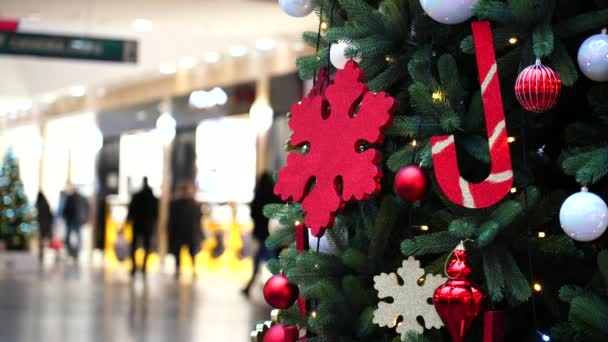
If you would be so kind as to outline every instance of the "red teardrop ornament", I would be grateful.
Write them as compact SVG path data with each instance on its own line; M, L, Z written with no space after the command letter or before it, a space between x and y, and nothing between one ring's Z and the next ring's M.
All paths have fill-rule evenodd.
M454 252L454 257L446 271L450 279L436 290L433 297L433 301L435 308L451 335L454 342L462 342L467 334L473 321L485 308L485 296L477 285L469 280L472 270L466 263L468 254L462 242Z

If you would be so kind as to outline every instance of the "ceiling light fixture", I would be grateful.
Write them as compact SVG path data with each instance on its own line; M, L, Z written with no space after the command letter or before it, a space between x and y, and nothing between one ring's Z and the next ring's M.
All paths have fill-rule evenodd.
M159 116L156 122L156 127L160 134L162 139L166 143L170 143L175 136L176 132L176 121L169 112L165 112Z
M268 130L272 126L273 120L273 116L274 112L271 106L268 98L261 96L256 99L253 103L250 109L250 120L257 132L261 134Z
M275 45L275 41L271 39L267 38L262 38L257 40L256 41L256 47L258 50L265 51L269 51L273 49Z
M55 94L51 93L46 93L48 94L43 95L40 100L43 103L47 105L54 103L57 99L57 97Z
M230 47L229 52L229 54L233 57L242 57L246 55L247 53L247 48L243 46L237 45L238 46L234 46Z
M171 75L177 72L175 64L169 63L161 63L159 67L159 72L164 75Z
M153 24L151 20L143 18L138 18L134 20L133 20L131 24L132 28L139 32L147 32L152 30L153 26Z
M81 97L85 95L86 93L86 89L85 87L81 85L76 85L78 86L74 86L70 87L69 92L72 97Z
M22 112L26 112L31 110L33 107L33 101L29 99L23 98L25 99L19 99L16 103L16 109Z
M189 104L193 107L199 109L204 109L226 104L228 100L228 97L224 90L218 87L216 87L209 91L197 90L192 92L189 97Z
M216 52L207 52L204 57L204 61L211 64L216 63L220 61L221 57L220 53Z
M185 69L191 69L197 66L197 61L195 58L191 57L184 57L179 60L179 64L180 68Z

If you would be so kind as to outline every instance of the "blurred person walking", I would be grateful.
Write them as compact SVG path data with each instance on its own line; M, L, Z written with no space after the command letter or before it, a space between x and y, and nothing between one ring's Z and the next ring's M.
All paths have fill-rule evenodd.
M148 256L150 252L151 240L157 220L159 207L158 200L154 195L152 190L148 183L148 178L144 176L141 190L134 194L129 205L127 218L125 223L131 223L133 228L133 239L131 249L131 256L132 264L131 275L134 276L137 270L137 266L135 260L135 253L138 243L142 243L145 253L142 269L143 274L145 277Z
M39 228L39 258L41 265L43 262L45 245L52 240L53 234L53 215L49 204L47 199L43 193L39 190L35 204L37 211L37 217Z
M193 275L196 276L196 262L195 255L199 252L203 238L204 238L201 226L202 213L200 204L195 201L194 196L195 190L193 182L184 182L178 185L178 191L170 204L168 225L169 231L169 252L175 256L176 262L176 272L175 276L178 280L180 276L181 255L180 250L183 245L187 246L193 262Z
M254 282L259 270L262 261L272 258L273 252L267 249L264 242L269 235L269 219L264 216L263 209L266 204L281 202L279 197L275 195L273 190L274 184L271 174L266 170L260 177L256 185L253 201L251 203L251 215L254 225L253 236L258 241L259 247L254 257L253 266L253 273L247 285L241 292L248 297L250 289Z
M66 225L65 244L68 249L70 255L77 260L81 245L81 227L88 221L90 209L87 199L80 194L77 189L71 186L68 186L67 194L63 208L62 215ZM72 234L76 235L76 243L71 243Z

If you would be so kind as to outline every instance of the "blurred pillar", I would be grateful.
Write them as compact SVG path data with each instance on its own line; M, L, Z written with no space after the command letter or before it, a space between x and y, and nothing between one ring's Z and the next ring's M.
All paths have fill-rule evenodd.
M68 147L68 151L67 168L66 185L70 185L71 186L73 185L72 180L72 166L73 160L72 162L73 156L72 147Z
M257 136L256 156L256 179L267 169L268 165L268 133L261 134Z
M90 200L90 209L89 222L91 226L91 230L90 253L91 257L89 261L93 265L93 252L96 247L96 238L98 229L105 233L105 227L99 227L98 217L100 209L99 206L101 200L105 204L104 199L99 197L100 186L98 174L99 166L99 161L104 141L103 135L98 125L97 112L95 112L95 120L94 118L95 125L90 133L92 152L94 155L94 165L92 178L93 180L93 189Z
M172 148L171 147L171 143L166 143L163 147L163 177L161 189L158 224L159 242L159 254L161 263L161 267L164 267L164 258L168 251L168 225L169 207L171 196L171 173L170 168Z
M256 178L268 168L268 131L272 124L274 112L270 103L270 77L268 71L268 58L264 55L259 55L257 62L260 65L259 70L259 76L256 83L256 97L250 110L250 119L257 133L256 162Z
M38 188L40 192L42 192L44 179L45 170L46 150L47 127L47 123L45 119L41 118L39 122L39 131L41 144L40 145L40 153L38 169Z
M159 251L158 249L161 264L160 266L163 270L165 257L168 251L168 226L169 207L171 196L171 162L172 144L175 134L176 125L175 121L171 116L171 103L170 99L164 99L159 106L161 115L157 121L156 125L163 144L163 170L158 223Z

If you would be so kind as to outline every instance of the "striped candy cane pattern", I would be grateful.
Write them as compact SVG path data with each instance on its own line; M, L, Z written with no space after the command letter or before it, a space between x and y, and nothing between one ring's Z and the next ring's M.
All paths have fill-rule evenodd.
M491 161L491 168L490 175L480 183L470 183L462 177L458 168L456 150L453 135L431 137L431 142L436 180L444 193L453 202L466 208L484 208L495 204L505 197L512 185L513 179L513 173L506 129L505 119L491 29L488 21L472 22L472 29L479 75L481 90Z

